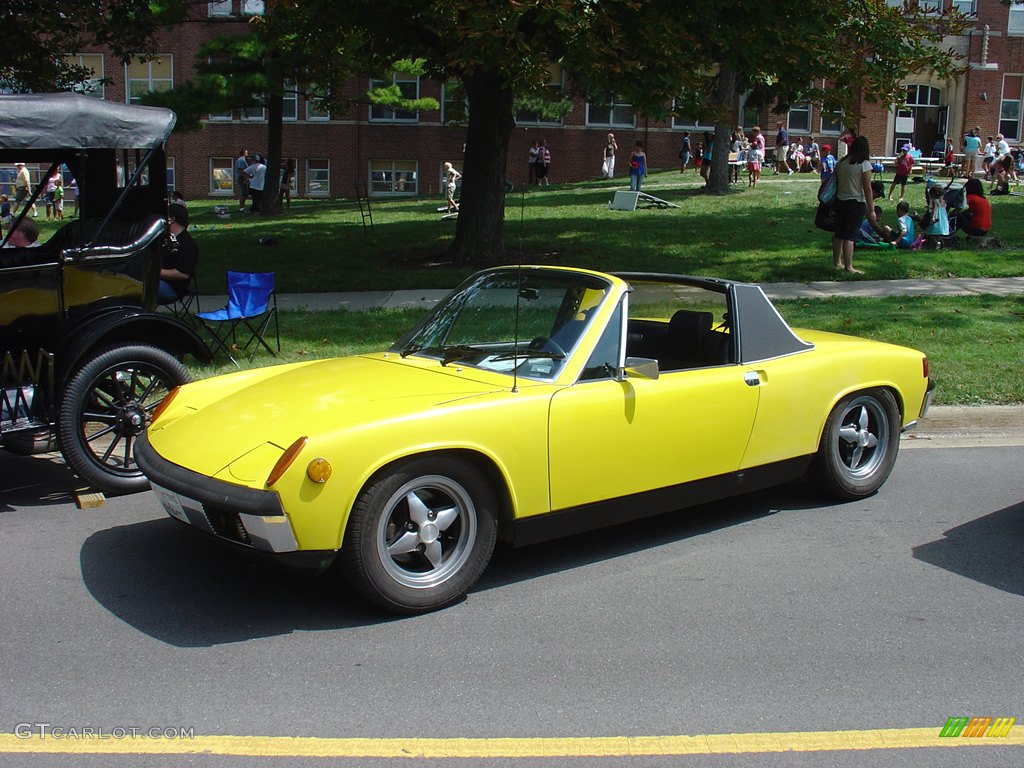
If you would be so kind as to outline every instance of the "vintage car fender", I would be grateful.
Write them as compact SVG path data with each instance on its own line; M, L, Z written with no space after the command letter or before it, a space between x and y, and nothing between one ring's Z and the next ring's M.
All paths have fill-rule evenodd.
M151 344L179 357L191 352L202 363L211 362L213 355L207 344L193 329L171 316L134 307L114 307L92 315L78 324L66 335L60 339L56 351L60 378L64 378L74 371L85 354L94 349L113 343L134 343Z

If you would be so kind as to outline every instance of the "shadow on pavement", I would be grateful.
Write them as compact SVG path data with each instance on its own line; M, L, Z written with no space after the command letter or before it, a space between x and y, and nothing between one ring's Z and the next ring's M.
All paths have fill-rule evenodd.
M51 453L29 456L21 456L0 450L0 513L26 507L51 506L73 502L75 489L82 484L66 465L59 454Z
M913 556L920 560L981 583L1013 594L1024 595L1024 568L1021 564L1021 554L1024 550L1024 501L1002 509L946 531L942 539L913 548Z
M99 603L127 624L156 639L180 647L204 647L306 630L340 629L394 619L360 604L335 578L285 570L251 558L186 529L169 517L100 530L88 537L80 549L80 567L85 586Z
M205 538L166 517L97 531L87 538L80 551L80 567L85 586L99 603L127 624L160 641L180 647L204 647L302 631L335 630L416 618L392 616L362 602L332 573L319 575L288 571ZM807 486L794 485L715 503L520 549L501 548L473 592L484 591L610 559L761 518L782 510L822 507L822 498Z

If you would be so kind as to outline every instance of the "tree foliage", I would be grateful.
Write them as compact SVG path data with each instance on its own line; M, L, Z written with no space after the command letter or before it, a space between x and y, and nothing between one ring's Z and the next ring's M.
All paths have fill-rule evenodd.
M98 44L106 47L123 62L138 53L152 50L156 32L161 26L179 21L184 13L183 0L168 2L150 2L146 0L87 0L73 3L48 0L6 0L2 11L4 38L0 67L0 87L15 92L68 90L82 85L96 74L65 56L79 52L87 45Z

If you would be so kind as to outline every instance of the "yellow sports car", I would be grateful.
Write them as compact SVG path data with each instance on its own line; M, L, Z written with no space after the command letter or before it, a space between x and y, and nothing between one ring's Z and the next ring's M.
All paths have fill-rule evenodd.
M137 460L170 516L228 543L322 569L333 562L357 592L388 610L412 613L443 607L464 595L487 565L497 540L522 544L669 511L809 475L824 491L847 500L874 493L887 478L896 458L900 432L913 426L927 409L932 386L926 356L908 348L827 333L791 329L758 286L720 280L649 274L606 274L576 269L523 266L485 270L468 279L394 346L384 352L247 371L181 386L166 398L136 448Z

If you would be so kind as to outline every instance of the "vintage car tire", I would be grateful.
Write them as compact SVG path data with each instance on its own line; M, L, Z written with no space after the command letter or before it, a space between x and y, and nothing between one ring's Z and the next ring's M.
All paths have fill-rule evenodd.
M149 489L148 481L135 463L132 451L135 439L149 424L151 411L169 390L192 379L180 361L164 350L147 345L127 345L106 348L86 358L70 379L62 398L58 418L58 434L61 451L66 461L79 476L101 491L113 494L127 494ZM104 439L107 435L115 436L109 442Z
M892 393L885 389L873 389L849 395L841 400L831 412L825 426L817 453L810 468L810 477L821 489L832 495L845 500L863 498L876 492L888 477L895 462L899 445L900 420L897 404Z
M379 474L361 493L352 510L337 565L351 587L369 601L392 612L411 614L439 609L463 597L483 572L494 550L497 532L495 496L486 481L470 464L455 458L426 456L403 461Z

